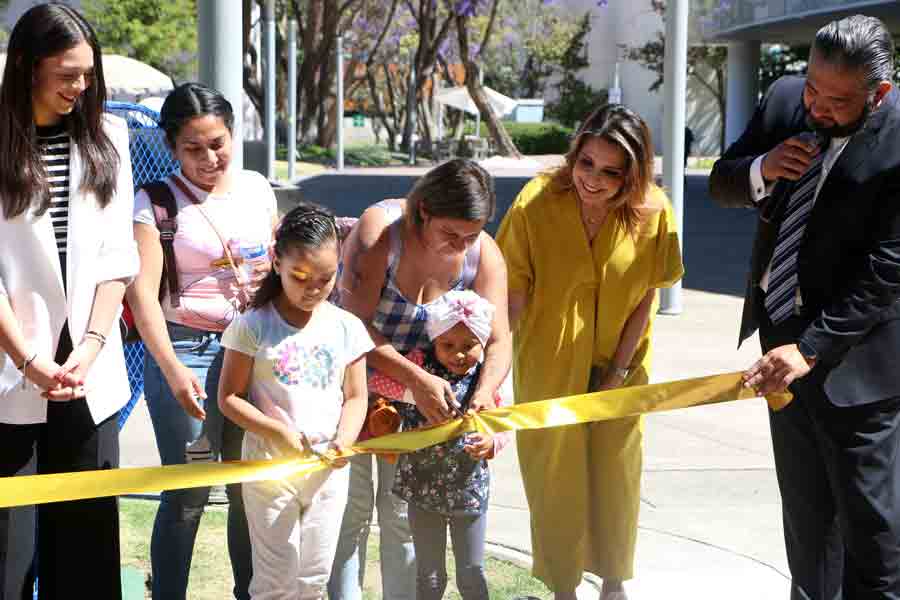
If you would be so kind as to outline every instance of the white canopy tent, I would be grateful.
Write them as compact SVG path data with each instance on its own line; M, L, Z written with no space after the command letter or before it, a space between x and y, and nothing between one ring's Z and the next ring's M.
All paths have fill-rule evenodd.
M103 54L103 61L104 76L109 100L131 101L136 102L149 97L165 97L174 87L170 77L150 65L126 56Z
M480 136L480 113L467 88L463 86L459 86L440 90L436 92L434 99L440 107L448 106L477 116L475 135ZM512 112L518 104L517 100L510 98L491 88L484 86L483 88L490 105L499 118ZM438 114L439 138L442 137L442 119Z
M478 115L479 111L475 103L472 99L467 88L463 86L459 86L440 90L434 97L435 101L443 105L452 107L474 115ZM502 94L488 87L483 87L484 90L490 104L496 114L501 117L511 113L517 105L517 101Z

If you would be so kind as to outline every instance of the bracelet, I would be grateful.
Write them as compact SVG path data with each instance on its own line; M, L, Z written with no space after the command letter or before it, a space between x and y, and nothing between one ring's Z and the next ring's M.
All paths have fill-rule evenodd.
M609 372L618 377L622 379L623 381L627 379L630 373L630 369L626 367L617 367L612 364L609 368Z
M99 343L101 348L105 347L106 341L106 337L99 333L93 330L88 330L83 337L83 341L87 339L94 339Z
M37 357L37 351L31 357L26 359L22 365L18 370L22 373L22 388L23 390L27 389L28 380L26 376L26 370Z
M28 366L35 360L37 356L37 351L31 357L26 359L20 367L17 366L17 370L19 370L23 375Z

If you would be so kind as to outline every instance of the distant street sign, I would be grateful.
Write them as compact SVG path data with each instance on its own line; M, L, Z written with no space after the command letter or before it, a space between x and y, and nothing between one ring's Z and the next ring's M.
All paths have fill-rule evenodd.
M355 115L352 117L353 121L353 126L356 127L364 127L364 125L365 119L363 115Z

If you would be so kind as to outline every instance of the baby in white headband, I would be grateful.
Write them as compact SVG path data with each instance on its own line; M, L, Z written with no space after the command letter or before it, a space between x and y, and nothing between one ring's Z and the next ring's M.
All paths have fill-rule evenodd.
M427 370L436 371L452 384L459 384L461 379L473 375L476 368L481 362L484 350L491 333L495 306L474 291L448 291L442 297L428 305L428 317L424 328L433 347L428 351L414 350L408 354L407 358ZM414 404L411 392L395 380L376 371L370 374L368 382L369 391L387 399ZM457 393L458 400L464 399ZM426 369L431 362L431 369Z
M414 350L405 357L427 371L448 381L458 402L456 408L463 412L468 409L468 402L478 382L483 353L491 334L494 314L496 310L493 304L473 291L448 291L442 297L428 305L428 317L424 328L433 346L426 351ZM414 402L411 391L395 380L374 370L369 376L368 385L370 393L389 400L402 402L395 405L401 413L404 429L411 429L425 424L425 420L414 407ZM504 446L509 436L494 436L491 456Z
M453 532L454 550L458 556L482 556L484 548L484 529L483 523L489 503L490 477L487 460L494 457L509 439L509 431L492 435L486 432L472 432L460 437L399 456L392 492L407 502L412 535L416 546L446 547L447 527ZM451 291L427 306L428 316L425 329L432 345L421 357L421 368L449 382L459 404L458 410L467 412L481 372L482 354L491 334L495 308L491 303L472 291ZM397 404L404 430L416 429L429 424L414 404ZM446 559L442 556L434 556L435 564L419 565L428 573L433 568L440 570ZM412 360L419 362L418 356L408 356ZM460 531L467 531L466 535L456 535Z
M442 296L439 300L428 307L428 319L426 323L426 332L434 347L435 357L443 366L456 375L465 375L480 363L484 349L491 334L493 317L496 309L491 303L472 291L451 291Z

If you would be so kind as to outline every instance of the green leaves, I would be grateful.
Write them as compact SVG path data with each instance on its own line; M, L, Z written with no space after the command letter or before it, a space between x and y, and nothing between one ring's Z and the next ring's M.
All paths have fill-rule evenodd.
M83 0L82 7L86 18L93 24L105 52L125 55L149 64L178 81L191 77L196 71L197 41L197 17L196 0L91 0Z

